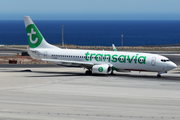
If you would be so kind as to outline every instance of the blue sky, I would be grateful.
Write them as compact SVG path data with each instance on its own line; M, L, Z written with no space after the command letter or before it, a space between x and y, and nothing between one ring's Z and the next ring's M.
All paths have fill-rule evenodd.
M22 20L24 15L32 16L31 17L32 19L37 20L180 20L180 0L2 0L0 6L0 20Z

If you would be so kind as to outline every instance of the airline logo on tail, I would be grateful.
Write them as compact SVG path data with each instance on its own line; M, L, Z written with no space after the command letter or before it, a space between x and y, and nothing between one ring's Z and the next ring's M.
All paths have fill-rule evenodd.
M26 29L28 40L29 46L30 48L34 48L38 47L41 43L43 38L42 36L34 24L31 24L27 26Z

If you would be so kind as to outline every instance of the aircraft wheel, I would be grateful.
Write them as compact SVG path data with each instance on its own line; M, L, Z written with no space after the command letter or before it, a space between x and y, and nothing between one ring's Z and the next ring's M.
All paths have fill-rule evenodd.
M92 75L92 71L88 70L84 73L87 75Z
M157 74L157 77L160 78L162 76L159 74Z

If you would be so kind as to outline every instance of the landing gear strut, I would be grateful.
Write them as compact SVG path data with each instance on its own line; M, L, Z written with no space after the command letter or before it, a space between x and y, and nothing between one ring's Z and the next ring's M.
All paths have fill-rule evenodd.
M158 72L157 77L160 78L162 76L160 75L168 72L166 71L162 71L164 72Z
M110 74L111 75L115 75L113 71L113 69Z
M84 73L87 75L92 75L92 71L90 70L88 70Z
M157 74L157 77L160 78L162 76L159 74Z

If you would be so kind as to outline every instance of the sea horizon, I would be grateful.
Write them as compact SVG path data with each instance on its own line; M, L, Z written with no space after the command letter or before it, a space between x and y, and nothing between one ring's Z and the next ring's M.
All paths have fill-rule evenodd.
M34 20L34 22L48 43L53 44L61 44L62 36L62 25L64 25L64 38L65 44L69 44L87 46L111 46L113 43L117 46L121 46L121 34L123 34L123 46L142 46L157 45L161 45L180 44L180 20ZM0 45L27 45L28 43L24 24L24 20L0 20Z

